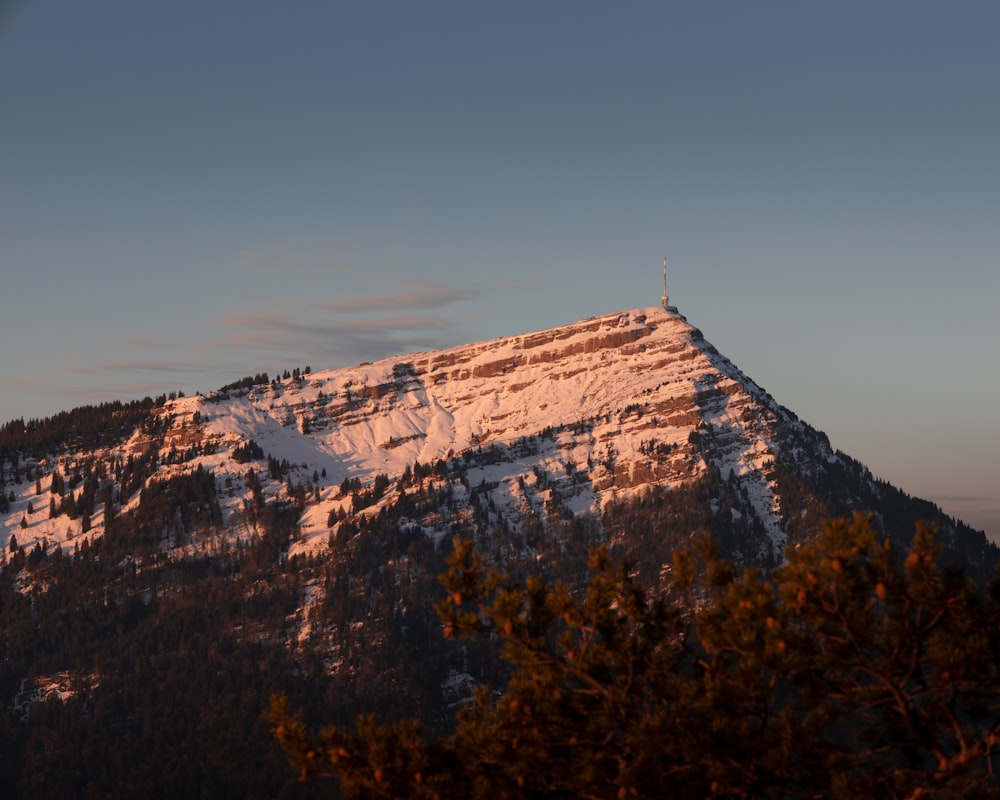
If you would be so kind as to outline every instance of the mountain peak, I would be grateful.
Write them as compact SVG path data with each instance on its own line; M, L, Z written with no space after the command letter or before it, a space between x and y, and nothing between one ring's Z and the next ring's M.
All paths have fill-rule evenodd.
M287 378L166 402L119 440L95 452L33 453L34 485L23 480L2 522L8 538L17 529L20 544L44 541L71 549L73 536L98 537L106 528L106 513L128 513L142 502L141 488L199 470L211 475L220 496L221 523L234 537L253 490L247 471L262 476L265 500L297 502L302 532L292 552L322 549L346 516L359 511L354 494L341 487L394 486L417 465L440 464L465 487L482 487L497 519L519 530L530 523L547 530L570 518L590 518L600 530L610 509L654 495L671 504L698 485L711 516L696 519L729 542L739 557L771 565L780 559L784 547L818 526L819 516L877 508L879 487L862 466L830 448L828 439L782 407L721 354L675 308L652 306L598 316L554 328ZM33 493L50 491L58 476L79 475L97 462L112 486L113 505L90 510L86 526L70 515L24 513ZM108 465L143 462L141 478L124 479ZM442 536L451 526L428 518L423 524L430 534Z

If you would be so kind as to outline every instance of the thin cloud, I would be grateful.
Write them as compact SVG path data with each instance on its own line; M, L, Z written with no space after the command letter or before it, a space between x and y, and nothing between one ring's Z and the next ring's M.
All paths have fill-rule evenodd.
M335 327L341 332L364 332L382 330L422 330L437 329L445 326L442 320L433 317L409 315L409 316L358 320L353 322L341 323Z
M396 293L366 295L332 301L324 304L325 310L337 313L349 312L391 311L406 308L437 309L467 299L470 295L451 286L437 286L419 281L410 281L412 288L408 291Z
M273 313L259 314L243 313L224 316L222 323L227 328L252 332L256 331L285 334L331 336L383 330L412 330L441 328L446 324L443 320L430 316L405 315L393 317L369 318L358 320L336 320L328 322L308 322L289 315Z
M328 353L337 360L358 356L364 358L389 356L402 350L412 351L415 345L425 350L449 345L449 322L430 316L406 315L354 320L309 321L288 315L272 313L262 314L245 313L226 316L222 324L231 331L225 339L229 345L275 350L286 350L292 347L301 352Z
M103 398L148 393L157 394L177 388L208 390L229 381L235 370L250 373L306 364L319 368L332 368L414 352L435 350L457 344L455 330L462 316L443 309L470 296L461 289L413 279L401 281L403 291L341 299L306 301L276 297L268 307L225 314L201 323L197 335L191 326L178 330L148 329L129 332L105 348L104 360L78 361L65 367L65 371L100 380L103 386L86 390ZM257 256L247 253L248 263Z

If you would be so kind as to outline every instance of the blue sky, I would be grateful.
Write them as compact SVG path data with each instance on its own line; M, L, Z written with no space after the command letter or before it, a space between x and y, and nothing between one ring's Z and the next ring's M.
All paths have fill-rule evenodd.
M308 365L319 369L549 327L659 301L662 257L669 257L671 299L709 340L777 398L882 477L1000 538L999 298L1000 294L1000 6L994 2L678 3L505 2L295 3L24 0L0 5L0 420L40 418L74 406L174 391L209 391L244 375Z

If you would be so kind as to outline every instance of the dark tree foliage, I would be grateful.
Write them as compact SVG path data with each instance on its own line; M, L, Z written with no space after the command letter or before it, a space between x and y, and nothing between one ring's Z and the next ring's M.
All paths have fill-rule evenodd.
M253 440L249 440L244 444L236 446L232 452L232 457L235 462L242 464L255 460L259 460L264 458L264 452L261 446Z
M256 473L252 468L247 471L245 478L245 482L251 494L251 507L254 512L258 511L264 507L263 490Z
M291 467L287 459L283 459L280 461L274 457L269 455L268 458L268 471L272 480L278 481L284 479Z
M120 443L129 437L136 428L148 421L155 404L150 398L125 404L117 401L94 406L86 406L39 420L29 420L26 424L21 418L0 426L0 463L17 463L17 457L45 458L48 454L74 450L90 451Z
M724 556L736 562L750 562L762 567L774 567L775 561L772 545L749 500L741 495L735 481L722 479L717 470L708 469L701 477L687 485L668 490L654 490L632 500L609 503L604 512L602 522L612 542L615 555L634 563L642 581L651 587L659 581L662 565L669 563L673 553L689 546L694 535L708 531Z
M133 547L154 547L170 537L179 542L193 531L207 529L222 524L222 513L217 499L214 475L198 466L195 471L168 479L149 482L141 491L139 504L136 511L128 517L108 520L105 534L96 546L102 548L112 548L123 556L127 556Z
M415 719L380 725L369 715L358 720L354 733L330 725L314 737L281 697L273 699L269 721L300 777L335 776L346 797L434 797L917 798L999 797L989 760L1000 746L1000 584L985 594L957 572L940 567L941 550L930 528L920 526L904 559L888 540L878 541L867 517L826 523L819 541L791 549L769 578L753 568L740 572L721 559L709 538L675 556L668 594L651 595L626 564L615 564L603 548L592 552L590 582L581 597L559 582L512 580L489 570L469 542L459 543L442 580L448 597L437 607L448 637L499 637L514 671L502 695L483 688L473 707L459 714L454 734L427 738Z
M140 502L118 512L101 538L81 541L72 559L55 549L14 547L3 554L0 569L0 781L5 796L30 798L185 797L295 798L329 796L329 786L297 783L261 715L269 696L280 692L310 712L309 723L331 719L346 724L365 711L388 720L420 715L430 730L444 732L450 724L449 705L462 699L442 689L446 678L456 667L480 680L500 681L493 644L445 641L433 605L444 593L435 576L444 570L448 544L439 547L416 526L403 524L402 509L418 503L425 511L438 502L436 493L423 493L356 520L351 537L319 558L289 557L289 546L299 538L298 512L290 502L266 501L254 471L245 476L253 498L225 536L216 536L217 503L212 473L196 471L143 487ZM66 694L43 701L30 697L55 680ZM303 607L307 587L321 587L316 604ZM140 468L137 463L112 465L123 473Z
M289 650L277 644L299 602L299 572L308 570L305 564L282 565L278 555L297 529L293 516L270 508L260 515L259 535L245 550L217 558L172 558L144 535L126 530L130 521L139 529L164 523L191 525L214 514L209 473L195 474L188 480L154 485L136 512L121 516L119 532L83 546L72 559L36 546L27 557L19 547L0 572L0 783L5 797L43 798L174 797L313 797L321 792L290 781L261 717L261 708L273 691L291 692L301 702L314 702L291 675L320 680L316 663L297 663ZM56 676L67 696L29 704L23 699ZM45 591L18 591L26 569ZM334 714L335 706L322 702L318 707Z
M786 468L775 467L775 478L785 511L781 522L792 543L808 541L823 519L848 515L859 509L873 510L871 522L878 536L892 539L897 548L903 549L908 543L900 532L913 530L921 521L932 520L938 528L937 540L942 549L942 559L945 564L959 565L980 584L985 585L994 577L996 564L1000 551L981 531L976 531L960 521L945 515L935 504L909 495L888 483L873 476L864 466L842 453L835 460L816 463L813 481L819 491L810 490L804 477Z
M341 485L342 492L345 485L349 486L354 493L352 499L352 513L357 513L373 505L383 497L390 484L390 479L385 473L379 473L375 477L371 486L364 490L360 490L360 483L351 483L345 479L345 484Z
M220 394L224 394L233 391L252 388L258 385L268 385L270 381L269 377L265 371L252 376L247 376L237 381L225 385L218 390Z
M152 445L144 452L137 456L130 453L120 472L119 478L121 502L125 503L132 497L134 493L142 489L146 482L156 471L158 464L158 448Z

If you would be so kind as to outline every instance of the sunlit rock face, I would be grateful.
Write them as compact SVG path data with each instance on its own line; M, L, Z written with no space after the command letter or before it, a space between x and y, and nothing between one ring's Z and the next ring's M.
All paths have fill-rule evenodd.
M448 485L449 506L412 521L438 540L461 524L484 536L498 524L521 535L527 527L556 536L569 520L588 520L588 530L611 539L627 537L620 509L657 497L662 533L678 543L705 526L721 537L736 560L768 566L780 562L784 548L816 533L821 517L866 510L880 516L888 488L850 458L832 450L826 437L802 422L728 361L674 308L650 307L615 313L556 328L334 370L302 373L235 389L173 400L150 410L148 419L111 446L89 452L66 451L37 465L43 492L56 469L66 476L87 463L103 464L101 482L112 484L113 512L127 512L141 501L134 480L127 484L121 465L131 460L145 464L140 483L145 485L199 470L210 472L218 492L222 523L212 535L237 542L249 535L246 510L256 501L295 501L301 532L290 553L326 548L348 517L379 513L419 486L409 482L417 465L436 465L436 482ZM95 507L83 532L78 520L33 516L24 529L16 505L5 525L25 546L43 540L69 548L72 536L99 537L104 529L106 508ZM706 513L700 516L678 511L694 490ZM26 499L38 486L26 483L19 489ZM954 526L946 520L944 536L954 538ZM358 503L357 494L367 489L370 502ZM369 491L379 477L377 498Z
M473 456L489 446L491 463L473 467L467 480L494 486L492 501L512 519L521 517L542 474L548 503L578 514L599 515L606 504L655 487L676 487L695 480L708 468L740 478L775 547L783 543L775 486L766 469L783 429L803 427L711 347L681 315L657 307L617 313L550 330L309 375L235 396L185 400L164 411L176 415L172 427L183 430L196 410L205 437L219 443L213 469L226 471L225 451L243 440L255 440L268 454L311 471L324 468L333 487L352 477L366 483L382 472L395 481L409 465ZM345 502L332 491L321 495L320 505ZM529 496L508 488L520 478Z

